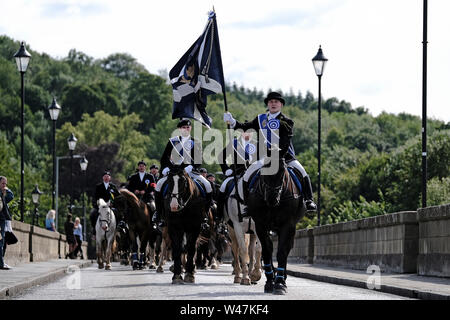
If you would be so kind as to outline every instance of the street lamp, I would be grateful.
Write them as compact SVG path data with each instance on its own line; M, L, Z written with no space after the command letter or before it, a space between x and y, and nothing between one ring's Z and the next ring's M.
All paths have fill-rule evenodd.
M52 207L54 210L55 206L55 190L56 172L55 174L56 168L56 122L60 113L61 109L61 107L57 104L56 99L54 96L53 99L52 103L48 108L48 112L49 110L50 117L53 123L53 178L52 199Z
M325 65L328 60L324 56L320 45L319 49L316 55L312 60L316 75L318 76L319 89L318 98L318 201L317 206L318 226L320 226L320 194L321 184L320 180L321 174L321 77L322 77Z
M39 189L37 184L36 184L34 189L31 194L32 196L32 200L34 204L35 208L34 213L32 220L32 225L38 225L38 220L39 214L38 216L38 211L37 207L39 206L39 201L41 194L43 194ZM36 222L35 220L36 218Z
M86 217L85 202L84 195L85 189L85 185L87 184L86 180L87 182L86 176L87 178L86 172L88 164L88 160L84 157L80 160L80 164L81 170L84 174L85 176L85 183L83 186L82 191L82 195L83 215L83 239L86 239Z
M71 212L73 203L73 195L74 197L73 190L74 190L73 185L73 152L75 149L77 141L77 139L73 133L71 133L71 134L67 141L70 152L70 159L71 159L70 163L71 171L70 169L71 174L70 175L71 193L70 204L69 208L69 212Z
M20 204L21 222L25 221L24 220L24 102L25 98L24 85L24 75L26 71L31 57L30 53L26 50L23 42L22 41L19 49L14 55L18 69L21 75L21 193Z

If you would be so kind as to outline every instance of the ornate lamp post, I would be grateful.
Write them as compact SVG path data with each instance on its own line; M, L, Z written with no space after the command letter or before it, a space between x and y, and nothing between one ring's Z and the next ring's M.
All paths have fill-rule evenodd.
M26 50L23 41L18 51L14 55L18 69L21 75L21 193L20 204L21 222L25 221L24 220L24 102L25 98L24 87L24 75L26 71L31 57L30 53Z
M53 123L53 131L52 129L53 135L53 149L53 178L52 199L52 207L54 210L55 206L55 194L56 172L56 122L60 113L61 109L61 107L57 104L56 99L54 96L52 103L48 108L49 113L51 119Z
M33 216L32 221L32 225L38 225L38 220L39 216L38 211L39 201L41 194L43 194L39 189L37 184L36 184L34 189L31 194L32 196L32 200L35 207Z
M86 239L86 212L84 195L86 182L86 173L88 164L88 160L84 157L80 160L80 164L81 170L84 174L85 178L85 184L83 185L82 192L83 219L83 239L87 240Z
M320 180L321 174L321 77L322 77L325 65L328 60L324 56L320 45L319 49L316 55L312 60L316 75L318 76L318 84L319 82L318 91L319 91L318 96L318 201L317 206L318 224L320 227L320 194L321 184Z
M71 134L67 141L70 152L70 160L71 158L70 165L71 168L70 173L71 194L70 201L69 212L71 212L72 211L73 199L74 194L73 191L74 190L73 185L73 152L75 149L77 141L77 139L73 133L71 133Z

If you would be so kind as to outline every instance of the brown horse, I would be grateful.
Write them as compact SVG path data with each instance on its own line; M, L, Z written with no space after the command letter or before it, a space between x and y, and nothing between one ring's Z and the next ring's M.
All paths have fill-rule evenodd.
M146 249L150 235L153 229L152 226L150 213L145 202L139 200L133 193L126 189L121 189L118 196L114 199L114 206L121 216L123 217L129 228L129 235L132 247L132 262L133 270L138 269L142 269L145 263L144 258L145 260ZM139 261L137 253L138 249L137 237L139 237L140 244L139 249L140 254Z

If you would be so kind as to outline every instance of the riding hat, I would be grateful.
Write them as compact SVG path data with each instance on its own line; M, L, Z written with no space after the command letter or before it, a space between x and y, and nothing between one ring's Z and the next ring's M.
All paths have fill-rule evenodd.
M157 165L153 164L150 166L150 170L153 169L159 169L159 167Z
M183 126L190 126L192 125L190 120L185 118L181 119L177 125L177 128L181 128Z
M285 100L283 98L280 93L276 92L270 92L264 100L264 102L267 106L268 101L272 99L275 99L280 101L283 105L285 104Z
M144 160L140 160L137 165L140 166L138 165L142 164L146 166L146 162L145 164Z
M109 170L105 170L103 175L107 175L111 176L111 174Z
M206 178L213 177L215 178L215 175L212 173L208 173L210 174L207 174Z
M201 173L207 173L207 170L204 168L200 168L199 171Z

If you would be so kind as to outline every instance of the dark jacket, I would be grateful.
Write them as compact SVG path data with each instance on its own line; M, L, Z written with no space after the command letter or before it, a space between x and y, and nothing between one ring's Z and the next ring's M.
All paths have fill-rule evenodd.
M7 188L5 196L2 195L4 194L0 192L0 201L2 201L3 207L2 205L3 208L0 213L0 220L12 220L9 210L8 204L14 197L14 195L12 191L8 189Z
M152 174L145 172L145 173L142 180L140 178L139 172L135 173L135 174L131 175L128 181L128 185L127 188L130 192L134 193L136 190L143 191L144 189L145 193L143 199L146 202L150 201L151 197L151 193L154 192L154 188L156 187L156 182L155 178Z
M161 170L167 167L171 169L175 166L179 166L183 168L189 165L193 166L195 170L199 169L202 163L202 147L200 142L196 140L189 136L190 144L188 148L181 148L181 136L177 136L169 139L160 161L161 165ZM174 146L177 148L175 150ZM195 159L197 162L196 164Z
M279 128L278 132L279 138L278 145L277 147L281 149L279 152L279 159L284 158L288 162L295 159L295 154L292 142L294 122L283 114L281 113L275 118L279 120ZM253 121L249 122L241 123L237 121L236 122L234 129L241 129L245 131L249 129L255 129L258 133L258 140L262 134L258 131L262 128L260 126L259 115ZM258 142L258 148L261 144L261 142ZM268 151L268 155L270 155L270 148ZM272 144L272 149L274 146Z
M95 193L95 196L93 206L98 209L97 200L101 198L106 202L110 201L111 199L113 203L114 197L115 197L119 195L119 193L118 189L116 185L110 182L108 188L109 189L106 189L103 182L102 182L96 185Z

